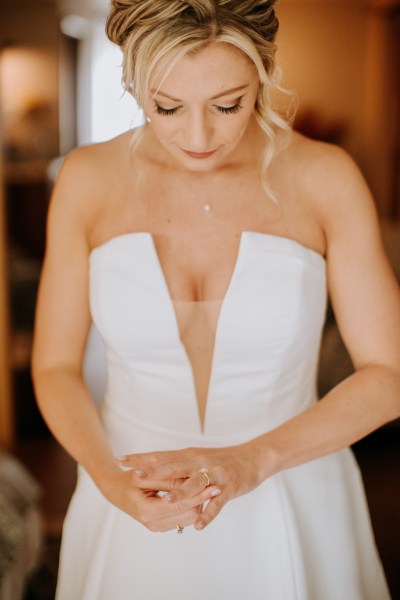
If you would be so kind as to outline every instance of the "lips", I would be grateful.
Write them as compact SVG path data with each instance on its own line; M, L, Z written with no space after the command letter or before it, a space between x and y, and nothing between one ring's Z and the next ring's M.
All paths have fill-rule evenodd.
M216 151L216 150L209 152L202 153L192 152L185 150L184 149L185 154L186 154L192 158L197 159L204 159L209 157L213 155Z

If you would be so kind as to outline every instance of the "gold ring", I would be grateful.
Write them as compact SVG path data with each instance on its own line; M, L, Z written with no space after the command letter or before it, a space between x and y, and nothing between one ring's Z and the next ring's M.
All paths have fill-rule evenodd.
M198 471L198 474L201 474L205 476L207 481L207 488L210 484L210 480L208 474L208 469L205 467Z
M182 534L184 530L184 527L183 527L178 524L176 526L177 532L178 534Z

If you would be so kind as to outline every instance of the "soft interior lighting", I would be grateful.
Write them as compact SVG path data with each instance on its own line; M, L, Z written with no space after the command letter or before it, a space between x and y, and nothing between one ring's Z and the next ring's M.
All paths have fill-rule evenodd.
M62 32L67 36L78 39L85 39L89 37L91 33L92 27L91 22L84 17L77 15L69 15L62 18L60 22L60 28Z
M11 47L3 50L0 63L1 91L2 106L5 113L13 114L21 112L33 101L41 100L52 102L56 101L58 92L58 81L53 58L50 54L40 50L20 47Z

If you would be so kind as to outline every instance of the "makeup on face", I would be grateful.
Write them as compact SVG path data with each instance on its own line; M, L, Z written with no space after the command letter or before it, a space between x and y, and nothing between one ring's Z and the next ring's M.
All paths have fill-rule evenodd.
M163 81L151 85L145 107L145 112L150 118L152 131L164 149L184 167L191 169L203 170L220 166L235 152L247 130L250 120L253 115L259 86L259 81L256 69L249 66L249 61L241 52L227 44L216 44L205 49L194 56L183 56Z

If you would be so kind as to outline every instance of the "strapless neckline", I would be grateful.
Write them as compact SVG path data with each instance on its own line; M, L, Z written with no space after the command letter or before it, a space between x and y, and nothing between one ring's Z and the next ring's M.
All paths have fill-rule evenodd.
M319 252L292 238L287 237L264 232L253 231L249 230L243 230L240 235L239 249L243 239L253 236L259 236L272 246L277 250L280 245L284 251L285 246L288 251L296 252L296 248L300 248L304 252L309 253L316 257L316 262L321 261L325 264L325 258ZM139 237L149 238L155 247L154 236L151 232L145 231L135 231L118 234L95 246L90 250L89 257L99 252L100 252L108 246L125 240L130 238Z
M235 278L244 250L250 240L254 243L256 248L258 248L297 255L300 259L310 263L318 268L325 270L326 262L324 257L315 250L291 238L284 237L262 232L257 232L244 230L241 233L237 252L227 287L223 298L200 300L198 302L218 302L223 303L228 295ZM163 280L165 290L169 297L170 302L196 302L196 300L189 300L176 298L172 298L169 285L158 254L155 243L153 233L144 231L144 232L139 231L120 234L96 246L90 251L89 256L90 260L108 250L114 247L117 248L121 245L132 240L136 241L142 239L147 243Z

